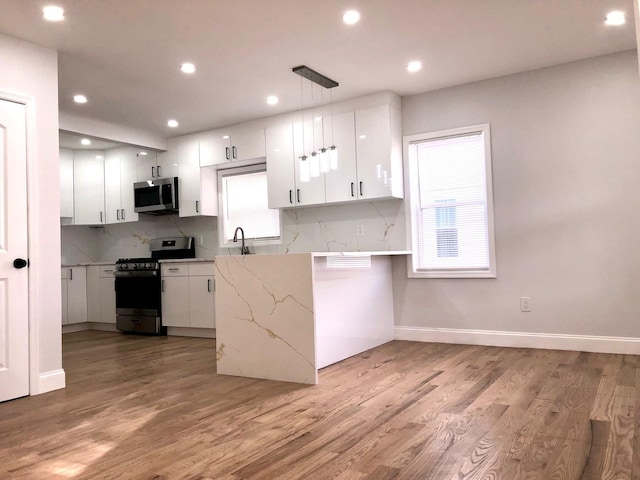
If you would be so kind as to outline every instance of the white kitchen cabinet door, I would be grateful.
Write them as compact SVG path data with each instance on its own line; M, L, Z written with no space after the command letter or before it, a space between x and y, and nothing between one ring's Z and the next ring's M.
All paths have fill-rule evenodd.
M64 148L59 149L60 175L60 217L67 218L72 218L74 215L73 188L73 150Z
M179 217L199 216L201 203L200 188L200 173L199 150L199 145L197 141L194 141L177 146L178 173L179 183Z
M87 309L87 322L99 322L100 316L100 266L88 266L86 271Z
M120 223L121 205L121 156L120 149L113 149L105 152L104 167L105 197L106 224Z
M163 326L180 327L189 327L189 280L187 276L182 277L176 276L170 276L162 278L162 322Z
M293 133L293 125L289 123L266 129L266 153L268 196L268 206L273 209L291 207L295 205L295 181Z
M327 203L355 200L359 193L357 179L356 156L355 123L354 111L331 116L325 116L324 131L324 147L335 145L338 153L337 169L331 170L325 174L326 198Z
M104 152L93 150L74 150L74 225L99 225L105 223L104 160Z
M134 211L135 206L133 185L137 180L138 152L134 149L126 149L122 154L120 160L120 195L121 203L120 222L131 222L139 220L139 214ZM151 156L155 157L155 153Z
M310 155L314 148L312 119L305 117L304 128L302 122L297 122L293 124L294 146L294 175L296 187L293 193L294 201L297 206L316 205L325 203L325 181L323 173L313 177L314 164L315 160ZM301 158L304 154L307 158L304 160Z
M98 321L102 323L116 324L116 307L115 284L115 278L101 277L99 281L100 302L99 303L99 319L94 321Z
M227 131L218 130L218 131L211 132L201 138L200 139L200 167L215 165L225 163L231 160L231 148L230 137Z
M75 266L68 268L67 282L68 320L68 324L82 323L87 322L87 301L86 266Z
M156 178L168 178L178 176L178 169L179 169L177 157L177 152L175 147L171 147L167 151L159 153L156 158L157 166L155 171L156 175Z
M391 105L384 105L355 111L356 139L357 171L358 181L357 190L359 199L370 199L395 197L402 198L402 174L400 138L396 131L399 126L399 119L394 118Z
M151 153L146 154L148 155L141 155L137 156L137 181L143 181L152 180L156 178L159 178L157 174L157 158L160 154Z
M189 326L193 328L215 328L214 313L214 276L189 276L189 304L190 308L189 317Z
M244 132L232 133L230 137L231 143L231 161L237 161L247 160L265 157L265 130L263 129Z

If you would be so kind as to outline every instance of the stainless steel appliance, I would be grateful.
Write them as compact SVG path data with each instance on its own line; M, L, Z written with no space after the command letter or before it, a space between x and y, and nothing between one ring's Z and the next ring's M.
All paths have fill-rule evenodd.
M172 177L168 178L158 179L134 183L134 211L140 213L154 214L156 215L174 213L178 212L178 177Z
M115 279L116 301L116 326L118 330L129 333L134 333L158 335L166 335L166 327L162 326L161 291L161 273L159 259L195 258L195 242L193 237L173 237L152 240L150 246L151 258L139 258L119 259L116 263Z

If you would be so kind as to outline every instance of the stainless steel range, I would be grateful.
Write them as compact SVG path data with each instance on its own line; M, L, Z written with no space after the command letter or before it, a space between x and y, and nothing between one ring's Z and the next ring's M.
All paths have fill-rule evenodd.
M166 328L162 324L161 280L160 259L195 258L195 243L193 237L174 237L152 240L150 246L151 258L141 258L119 259L116 263L115 279L116 301L116 328L122 332L159 335L166 335Z

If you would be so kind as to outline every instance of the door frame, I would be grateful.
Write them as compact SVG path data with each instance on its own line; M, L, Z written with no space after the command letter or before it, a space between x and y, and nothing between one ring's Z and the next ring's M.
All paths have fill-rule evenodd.
M39 265L34 243L37 235L31 233L37 232L35 219L37 219L37 206L35 189L31 188L33 178L31 173L36 171L37 150L36 133L36 101L34 97L0 90L0 99L25 105L26 137L26 173L27 203L27 257L32 264ZM28 333L29 383L29 396L37 393L41 389L39 385L40 376L39 367L39 348L40 344L39 327L39 321L37 317L38 291L36 280L37 274L33 274L34 270L28 267Z

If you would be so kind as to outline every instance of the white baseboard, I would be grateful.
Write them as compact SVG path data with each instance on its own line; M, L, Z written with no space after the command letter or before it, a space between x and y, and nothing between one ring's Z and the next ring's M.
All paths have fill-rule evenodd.
M62 332L63 334L67 333L71 333L75 332L84 331L89 329L89 324L85 322L83 323L82 323L62 325Z
M59 369L40 374L36 386L30 391L30 395L37 395L64 388L66 384L66 377L63 369Z
M167 335L172 336L183 336L187 337L208 338L216 338L216 332L215 328L198 328L176 327L167 327Z
M89 322L88 325L88 329L91 330L103 331L112 332L118 332L117 328L115 323L107 323Z
M435 328L395 326L395 339L425 342L461 344L505 347L530 348L581 351L601 353L630 354L640 355L640 338L558 334L498 331Z

